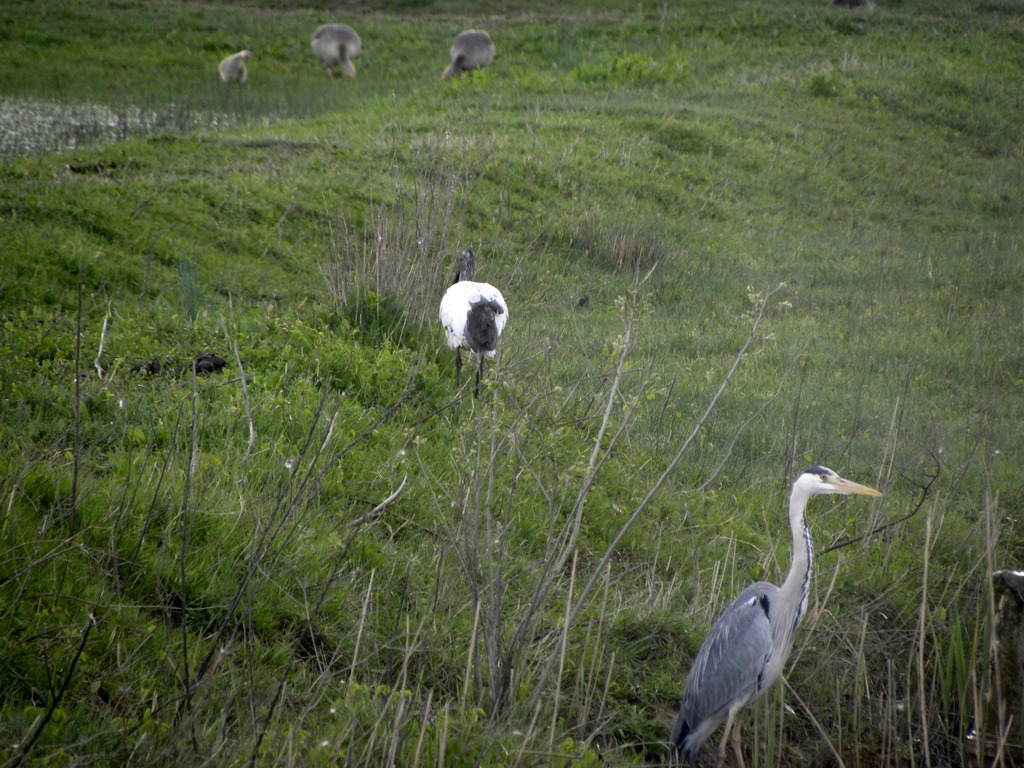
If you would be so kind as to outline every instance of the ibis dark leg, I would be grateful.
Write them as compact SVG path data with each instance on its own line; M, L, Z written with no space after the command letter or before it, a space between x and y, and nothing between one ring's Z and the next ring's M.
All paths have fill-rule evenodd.
M476 389L475 394L478 398L480 394L481 381L483 376L484 362L485 359L483 355L480 355L479 367L477 371L476 378Z
M457 387L461 388L461 370L462 366L461 353L461 347L456 349L456 364L455 362L457 381Z

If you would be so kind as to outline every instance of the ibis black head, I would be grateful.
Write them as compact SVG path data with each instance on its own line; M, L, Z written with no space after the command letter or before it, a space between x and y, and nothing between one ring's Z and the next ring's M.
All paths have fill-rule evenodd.
M471 351L478 353L494 352L499 336L496 320L496 316L501 315L504 310L497 302L484 300L473 303L467 316L466 331L466 340Z
M466 281L470 281L474 280L475 274L475 253L470 249L466 249L460 255L458 259L459 265L454 282Z

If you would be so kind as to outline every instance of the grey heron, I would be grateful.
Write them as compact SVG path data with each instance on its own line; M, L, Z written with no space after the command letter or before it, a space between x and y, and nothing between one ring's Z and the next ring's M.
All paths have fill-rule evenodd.
M361 50L361 41L357 33L349 25L337 23L319 26L313 33L311 39L311 46L315 55L325 66L328 75L334 77L333 67L337 65L340 74L352 79L356 79L356 71L351 59L355 58Z
M456 366L457 384L461 387L461 349L466 348L479 357L479 367L477 372L475 394L479 396L485 358L494 356L497 343L508 319L508 308L500 291L492 285L473 281L475 274L475 255L471 249L467 249L459 255L459 266L454 283L447 290L440 304L439 318L445 331L448 346L456 351Z
M882 495L878 490L842 478L826 467L816 465L803 473L793 484L789 502L789 523L792 534L792 561L787 575L781 587L762 581L748 586L723 613L705 639L693 663L686 681L679 712L670 736L670 756L674 762L680 757L693 764L703 742L724 722L725 727L717 754L719 767L724 761L727 741L730 737L740 768L744 765L740 744L740 713L743 707L765 692L781 675L806 608L812 568L811 535L805 520L806 505L812 496L830 494Z
M465 31L456 36L450 52L451 56L451 63L445 70L442 76L442 80L449 80L454 76L470 70L486 67L492 63L495 55L495 46L489 34L485 30L474 29Z

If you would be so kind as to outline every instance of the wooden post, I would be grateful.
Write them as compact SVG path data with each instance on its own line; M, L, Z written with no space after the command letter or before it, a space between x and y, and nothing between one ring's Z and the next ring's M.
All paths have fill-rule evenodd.
M983 766L1024 766L1024 745L1022 741L1022 700L1024 696L1024 571L1001 570L993 573L993 594L995 606L994 626L990 645L988 682L980 713L976 713L975 723L967 737L969 752L981 756Z

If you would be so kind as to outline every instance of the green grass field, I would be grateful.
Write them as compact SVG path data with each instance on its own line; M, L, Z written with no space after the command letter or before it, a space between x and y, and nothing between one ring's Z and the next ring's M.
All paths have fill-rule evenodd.
M0 359L0 765L592 766L660 765L688 668L714 618L749 581L781 581L790 562L785 500L793 477L814 462L884 491L883 499L815 499L808 514L818 553L810 603L785 679L747 714L746 757L750 766L975 765L963 741L987 691L992 569L1019 566L1024 546L1024 165L1024 7L1018 2L882 2L872 11L829 8L823 0L760 2L363 3L14 0L0 10ZM479 277L502 288L511 316L481 398L457 386L436 309L464 247L476 250ZM311 29L330 20L352 24L364 41L356 81L329 80L308 49ZM455 33L488 28L499 50L493 67L441 83ZM252 51L247 85L228 89L217 77L217 61L243 47ZM220 374L192 377L191 362L207 351L227 361ZM714 764L710 741L698 763Z

